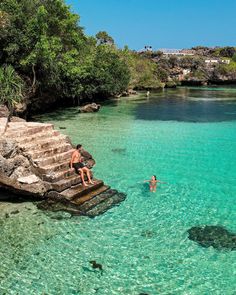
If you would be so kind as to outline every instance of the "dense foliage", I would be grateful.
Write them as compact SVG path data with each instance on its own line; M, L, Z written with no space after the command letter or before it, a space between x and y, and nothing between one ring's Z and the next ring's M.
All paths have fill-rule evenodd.
M0 0L0 102L13 106L21 100L27 104L31 111L37 104L38 110L44 110L46 106L59 103L65 105L69 105L99 98L106 98L120 94L128 89L158 89L164 87L166 83L178 82L178 76L184 69L188 69L192 72L186 78L208 79L210 74L216 77L223 74L231 79L235 77L236 48L232 47L218 48L196 47L191 50L195 51L194 56L175 57L177 56L165 57L162 52L143 52L139 53L129 50L127 46L122 50L117 48L113 38L105 31L98 32L95 37L86 36L79 22L79 16L71 12L63 0ZM206 66L204 59L213 56L220 58L229 58L233 61L229 64L220 64L213 71Z
M158 63L153 62L148 56L138 54L138 53L131 51L130 51L127 47L120 51L120 55L127 65L129 69L131 78L130 79L129 88L134 89L156 89L164 87L161 81L163 77L161 75L162 73L160 69L157 64Z
M7 104L10 110L11 109L12 109L16 103L20 101L22 99L24 90L24 83L20 76L17 74L12 66L7 66L5 67L1 67L0 70L0 86L1 84L0 91L0 104Z
M122 60L118 51L113 44L113 39L103 32L97 34L98 43L96 38L86 36L83 30L79 25L79 16L72 13L62 0L4 0L0 2L0 63L2 73L7 66L11 66L15 71L16 76L20 75L25 82L27 89L25 98L29 101L31 97L39 95L43 97L42 93L50 93L65 100L69 100L77 98L77 100L92 98L99 96L108 97L108 96L120 93L126 89L129 83L130 75L129 70L126 63ZM7 100L7 93L1 94Z

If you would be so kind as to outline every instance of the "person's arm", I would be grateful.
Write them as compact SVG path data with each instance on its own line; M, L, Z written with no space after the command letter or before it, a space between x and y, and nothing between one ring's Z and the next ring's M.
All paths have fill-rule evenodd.
M150 182L150 180L144 180L144 182Z
M75 156L75 152L74 151L71 157L70 166L71 169L73 169L73 165L72 167L73 164L73 161Z
M159 183L161 183L165 184L167 183L159 180L156 181Z
M79 158L78 162L81 162L79 163L83 162L83 158L80 152L78 154Z

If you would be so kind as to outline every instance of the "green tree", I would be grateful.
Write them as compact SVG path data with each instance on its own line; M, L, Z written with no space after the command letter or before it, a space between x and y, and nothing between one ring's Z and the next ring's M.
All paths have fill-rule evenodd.
M25 83L27 89L24 93L24 99L29 101L34 96L47 97L51 94L66 102L72 101L76 103L87 98L92 99L102 95L106 97L119 93L125 90L129 84L130 74L128 66L120 55L119 50L112 46L105 46L108 44L114 45L114 40L105 32L100 32L94 37L89 37L84 34L83 28L79 26L79 16L71 12L63 0L1 0L0 5L0 65L9 65L21 76Z
M105 31L101 31L96 34L96 38L98 42L99 45L106 44L114 45L114 39Z
M236 62L236 54L235 52L232 58L233 61Z

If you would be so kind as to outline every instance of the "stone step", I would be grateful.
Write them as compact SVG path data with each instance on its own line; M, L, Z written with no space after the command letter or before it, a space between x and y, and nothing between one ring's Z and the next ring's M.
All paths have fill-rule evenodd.
M71 176L63 179L59 181L52 183L51 185L54 191L61 192L65 190L81 183L81 177L77 174L75 174Z
M31 151L31 153L36 150L44 150L48 148L48 149L59 145L62 145L62 143L69 143L68 141L68 137L64 135L60 135L53 138L48 139L40 140L25 144L23 143L19 144L20 147L25 151Z
M46 174L42 174L41 177L42 180L47 181L53 183L55 183L70 177L73 176L77 175L74 169L72 170L67 168L65 169L60 170L62 171L53 172L55 173Z
M102 202L97 205L90 210L89 209L86 213L87 216L91 217L95 217L106 212L106 211L110 209L114 206L119 204L120 203L125 200L126 196L126 195L122 193L118 193L116 194Z
M77 205L81 205L85 203L90 202L93 198L102 193L108 190L110 187L106 185L104 185L92 191L87 194L86 194L81 197L82 196L79 196L73 199L71 202Z
M66 190L61 193L65 198L71 201L75 199L76 198L82 197L82 196L87 194L103 186L104 185L103 181L94 179L94 184L91 185L91 183L89 186L85 187L81 184L77 185L72 188L70 188Z
M54 155L66 152L70 150L72 150L72 146L69 143L65 142L61 142L63 143L59 143L59 145L53 145L52 147L48 147L41 149L37 151L38 150L31 150L27 151L27 154L29 154L33 160L39 160L45 157L47 158L48 157L54 156Z
M67 145L63 145L59 147L56 147L52 149L48 149L42 152L33 154L32 159L33 157L33 160L37 165L41 167L56 163L63 160L67 160L70 161L73 150L69 144Z
M25 136L17 137L16 140L19 143L24 143L24 144L32 142L39 140L43 140L43 139L55 137L60 135L60 132L56 130L48 130L50 131L45 131L34 134L29 136Z
M8 127L6 132L5 135L9 137L16 138L24 136L29 136L38 133L53 130L54 126L51 124L33 123L28 123L26 122L21 124L19 123L11 123L11 122L7 125L10 127Z
M51 164L46 166L41 167L37 167L37 170L42 174L48 174L46 175L54 174L54 172L57 172L61 170L65 170L69 168L69 161L67 160L63 160L65 161L59 161L59 162L55 164Z
M117 190L113 190L108 186L105 185L100 188L80 198L73 200L72 202L78 205L80 205L78 209L84 212L85 212L91 209L115 194L118 193Z

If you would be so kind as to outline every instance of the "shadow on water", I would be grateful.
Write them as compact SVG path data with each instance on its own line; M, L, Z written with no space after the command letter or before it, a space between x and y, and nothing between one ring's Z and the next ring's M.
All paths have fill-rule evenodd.
M28 196L20 195L17 194L12 192L8 192L8 191L2 188L0 190L0 202L4 203L5 202L16 203L33 202L38 202L42 200L39 196L37 199L37 197L29 195Z
M79 112L77 108L67 108L65 113L65 109L59 109L53 112L47 113L43 115L37 115L32 118L30 118L34 121L42 121L42 117L43 119L43 121L47 121L47 120L54 121L52 120L65 121L72 120L78 117L79 117ZM48 115L48 119L47 117ZM46 118L46 120L44 119Z
M216 122L236 120L236 88L228 89L201 89L181 88L174 91L166 90L155 95L145 102L139 103L136 107L136 118L143 120L179 121L190 122Z
M138 104L136 111L136 118L143 120L150 120L173 121L198 122L212 122L229 121L236 120L236 102L203 101L180 101L176 99L162 99L157 101L152 101L147 104Z

